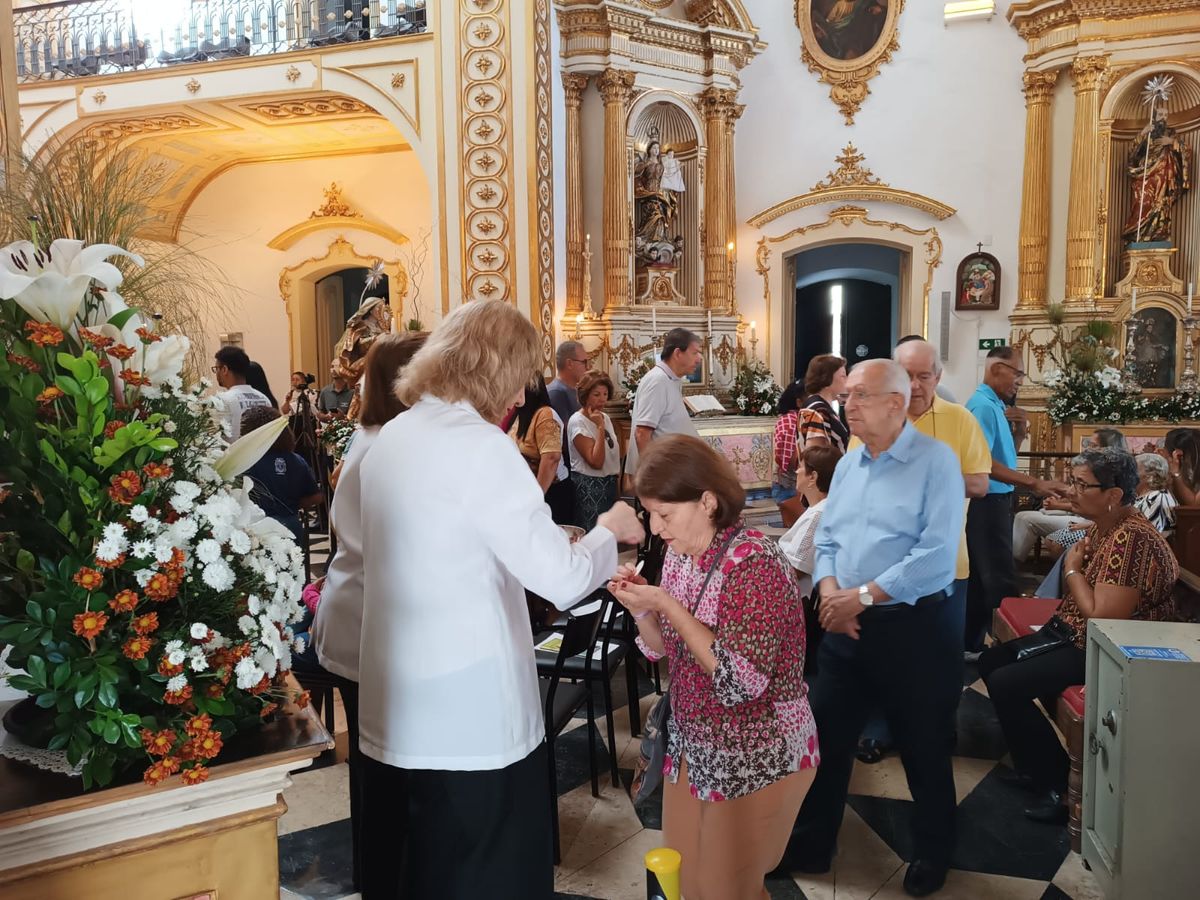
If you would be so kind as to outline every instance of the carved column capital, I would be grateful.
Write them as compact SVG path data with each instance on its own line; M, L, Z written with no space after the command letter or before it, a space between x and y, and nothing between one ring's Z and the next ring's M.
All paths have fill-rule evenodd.
M563 73L562 78L565 100L566 104L577 106L581 103L581 97L589 82L590 76L585 74Z
M606 105L618 103L627 104L631 97L636 76L633 72L610 68L605 70L600 77L598 84L603 100Z
M1054 87L1058 78L1058 69L1048 71L1026 72L1023 77L1023 90L1027 105L1032 105L1042 103L1049 103L1052 97Z
M704 91L699 97L700 104L705 113L706 118L735 119L741 114L741 108L736 102L738 94L735 90L713 87Z
M1072 63L1071 70L1075 92L1090 91L1097 90L1108 68L1108 57L1103 55L1077 57Z

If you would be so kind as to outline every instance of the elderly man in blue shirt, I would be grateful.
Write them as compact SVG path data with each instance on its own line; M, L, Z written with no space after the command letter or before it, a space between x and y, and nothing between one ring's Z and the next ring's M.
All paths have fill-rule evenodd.
M941 614L955 576L956 556L963 523L964 482L959 461L947 444L922 434L905 417L911 391L908 373L892 360L871 360L854 367L847 382L846 422L863 444L847 453L836 469L817 536L814 580L819 584L821 625L827 630L818 653L818 672L811 700L820 736L821 766L799 816L786 863L802 871L821 874L831 867L847 795L856 745L869 709L881 706L894 734L915 803L913 826L916 855L905 876L904 888L912 896L925 896L942 888L954 846L956 801L951 760L957 703L961 692L962 636L954 617Z

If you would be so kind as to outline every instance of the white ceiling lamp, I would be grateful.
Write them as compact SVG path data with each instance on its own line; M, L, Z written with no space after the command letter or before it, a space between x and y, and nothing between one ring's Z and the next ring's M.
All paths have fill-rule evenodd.
M946 2L944 8L944 20L946 24L956 22L980 19L991 19L995 14L995 0L951 0L951 2Z

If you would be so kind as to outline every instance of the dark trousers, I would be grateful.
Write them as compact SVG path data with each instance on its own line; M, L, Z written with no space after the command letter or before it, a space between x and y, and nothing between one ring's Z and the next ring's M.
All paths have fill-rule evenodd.
M1021 661L1016 660L1016 651L1011 642L986 649L980 659L980 671L994 706L1016 769L1030 776L1039 789L1063 791L1067 786L1069 759L1050 721L1034 703L1041 699L1044 709L1052 715L1059 695L1064 689L1086 681L1085 652L1071 644Z
M945 601L920 607L899 606L864 611L860 618L861 632L858 641L841 634L826 634L820 644L818 673L810 700L818 728L821 758L816 779L804 802L789 847L788 858L828 862L833 856L845 806L856 747L871 706L880 704L896 741L914 802L913 826L917 859L948 865L954 848L956 797L951 763L957 704L962 689L962 634L945 625L955 617L945 615Z
M1012 546L1013 521L1012 494L992 494L969 500L966 529L970 567L964 640L965 649L976 651L982 650L985 636L990 626L993 611L999 607L1000 601L1016 593L1016 580Z
M550 900L553 896L553 848L546 745L542 744L527 757L500 770L478 771L412 770L389 766L364 756L364 826L377 831L379 841L364 858L363 900L391 900L400 896L410 900Z
M569 476L566 480L553 482L546 493L546 502L550 507L553 521L560 525L577 525L575 491Z

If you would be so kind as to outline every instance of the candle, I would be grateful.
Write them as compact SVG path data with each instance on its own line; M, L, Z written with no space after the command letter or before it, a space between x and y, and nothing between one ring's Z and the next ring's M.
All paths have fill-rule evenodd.
M1137 311L1137 290L1135 287L1132 292L1131 303L1131 314Z
M756 323L753 319L750 323L750 337L751 341L756 340Z
M657 326L657 322L656 307L652 307L652 330L653 336L656 340L658 331Z
M707 316L707 332L710 339L712 335L712 318L711 311L708 311Z
M1193 283L1189 281L1188 286L1188 312L1191 316L1193 312Z

